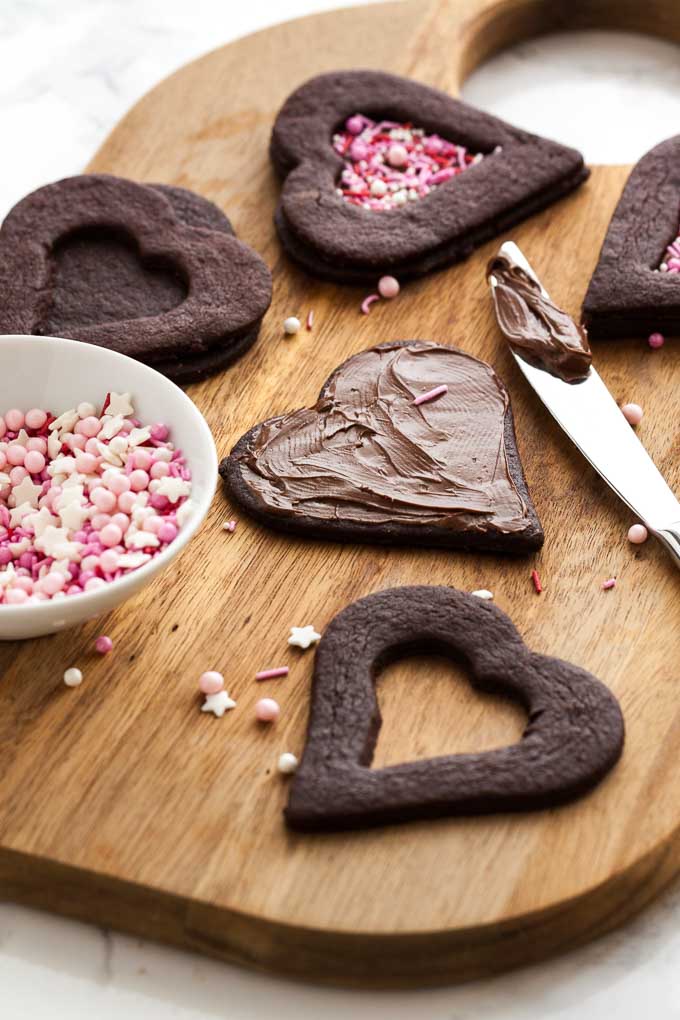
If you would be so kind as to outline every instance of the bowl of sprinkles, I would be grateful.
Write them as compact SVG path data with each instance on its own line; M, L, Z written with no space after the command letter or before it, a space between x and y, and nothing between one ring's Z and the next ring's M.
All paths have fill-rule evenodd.
M195 405L177 386L151 368L108 349L66 339L31 336L1 336L0 341L0 641L48 634L109 611L138 591L174 560L204 520L214 494L217 476L217 456L210 429Z

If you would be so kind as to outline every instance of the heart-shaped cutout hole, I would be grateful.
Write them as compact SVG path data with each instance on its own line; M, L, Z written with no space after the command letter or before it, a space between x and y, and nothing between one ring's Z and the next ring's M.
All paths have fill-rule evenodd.
M371 765L373 769L386 768L407 761L453 754L479 753L509 746L520 740L528 722L526 711L513 700L475 688L471 682L465 664L444 656L426 655L409 655L387 665L375 679L377 701L382 720Z
M680 287L677 276L680 271L679 209L680 203L680 134L658 145L643 157L632 170L609 226L583 305L582 316L592 338L623 338L637 336L646 337L655 332L680 335Z
M451 588L422 586L392 589L363 598L338 614L327 628L317 650L306 749L292 785L285 816L290 827L306 830L362 827L429 817L533 810L555 806L584 794L600 781L619 759L623 744L623 720L618 703L607 688L587 672L567 662L530 652L507 616L492 604ZM488 751L447 755L374 769L370 767L381 722L375 690L375 678L389 661L424 650L466 662L474 688L510 698L525 709L529 720L520 740L510 746Z
M35 332L61 337L74 329L107 322L162 315L181 304L185 300L188 290L185 279L172 263L157 257L152 260L142 260L134 238L121 229L92 227L80 230L60 239L53 252L53 273L50 281L51 298L45 319Z
M425 197L442 184L482 161L483 153L470 153L466 148L411 124L382 119L378 121L356 112L332 138L333 150L342 158L344 167L338 182L339 195L350 204L377 211L395 208Z

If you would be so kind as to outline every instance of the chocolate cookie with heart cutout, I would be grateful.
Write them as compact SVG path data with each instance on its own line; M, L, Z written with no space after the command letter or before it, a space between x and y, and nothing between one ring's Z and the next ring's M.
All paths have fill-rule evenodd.
M614 213L584 300L582 316L591 338L602 339L647 336L655 330L680 335L680 166L680 134L658 145L644 156L633 169Z
M529 651L509 618L494 605L450 587L418 586L392 589L364 597L339 613L326 630L316 652L308 733L303 758L294 777L284 818L291 828L303 830L351 829L446 815L470 815L551 808L583 795L603 779L621 757L625 729L619 704L611 692L591 674L567 662ZM419 652L436 652L468 666L475 689L513 699L527 711L528 723L520 741L503 749L438 757L377 769L369 768L382 721L375 691L376 676L390 661Z
M257 521L280 531L315 538L387 544L418 545L524 554L541 546L544 534L528 493L517 448L509 396L491 366L455 348L416 340L386 343L357 354L336 369L324 385L316 404L260 423L241 438L219 469L233 498Z
M147 185L112 176L92 174L68 178L37 190L16 204L0 227L0 282L4 297L0 311L0 332L63 336L105 346L146 362L182 384L198 380L230 364L255 342L263 316L271 300L271 275L259 255L235 237L229 220L213 202L185 189L163 185Z
M405 78L377 71L349 70L320 75L303 84L286 100L275 121L270 144L271 159L284 182L275 221L284 250L310 273L339 282L368 283L385 271L403 278L422 274L467 257L477 246L543 208L581 184L589 176L581 155L575 150L521 130L430 87Z

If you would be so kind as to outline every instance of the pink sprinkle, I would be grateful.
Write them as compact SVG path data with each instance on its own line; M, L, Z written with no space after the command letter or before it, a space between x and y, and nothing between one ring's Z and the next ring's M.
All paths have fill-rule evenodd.
M365 298L361 304L361 312L366 315L368 315L370 310L370 306L375 302L380 300L380 295L375 293L369 295Z
M663 335L659 332L655 332L650 335L648 339L648 343L650 348L654 349L658 349L662 347L665 343L665 339Z
M613 589L616 585L616 578L611 578L603 582L601 586L603 590L609 590Z
M307 316L306 323L306 327L307 331L311 331L313 326L314 318L314 311L310 310Z
M110 637L101 634L95 641L95 648L98 653L102 655L108 654L113 649L113 643Z
M538 572L534 569L531 573L531 577L536 593L538 594L542 593L543 589L541 581Z
M225 522L223 526L223 530L233 533L236 529L237 523L235 520L230 520Z
M256 720L263 722L274 722L278 717L280 712L280 708L278 704L274 699L268 698L262 698L256 703L255 710Z
M259 681L287 676L289 672L289 667L285 666L264 670L257 673L255 679Z
M415 406L418 406L424 403L434 400L448 392L448 387L446 384L442 384L423 394L414 399L411 403Z

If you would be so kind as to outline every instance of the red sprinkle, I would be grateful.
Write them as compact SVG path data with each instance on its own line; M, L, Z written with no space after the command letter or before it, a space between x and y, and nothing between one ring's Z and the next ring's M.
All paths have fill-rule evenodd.
M603 590L609 590L613 589L616 585L616 578L613 577L603 582L601 586Z
M314 311L310 310L307 317L306 322L306 328L308 331L312 330L314 319Z
M536 593L538 594L542 593L543 589L541 581L538 572L534 569L531 573L531 577Z

